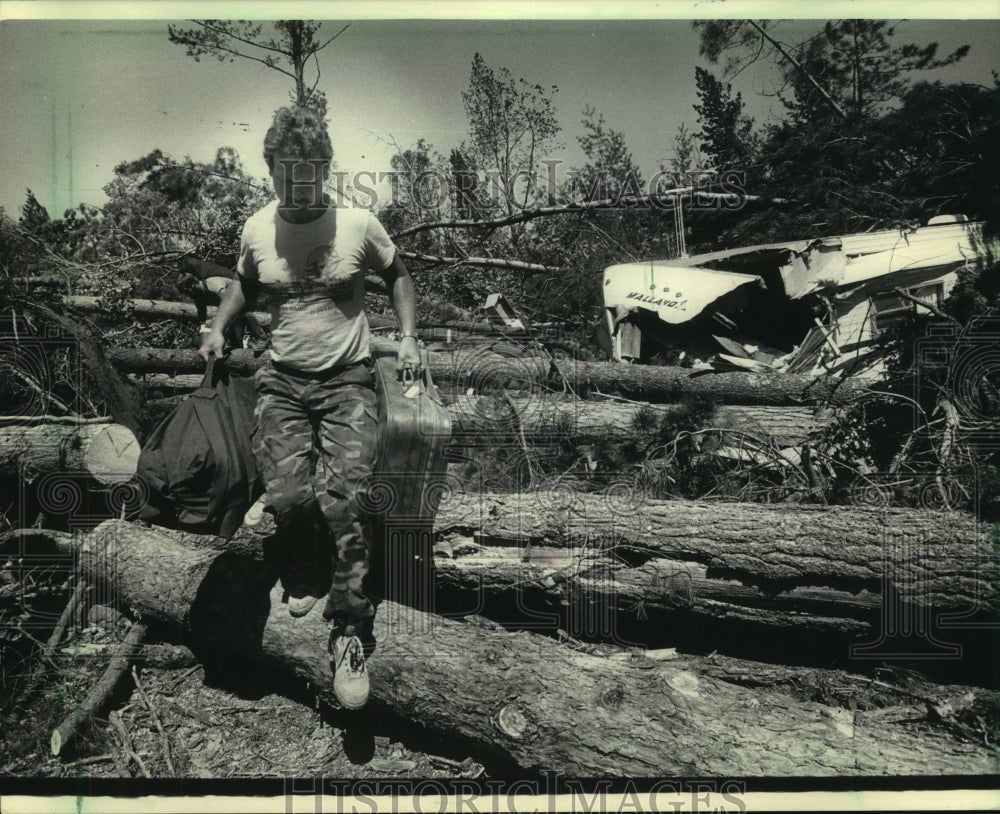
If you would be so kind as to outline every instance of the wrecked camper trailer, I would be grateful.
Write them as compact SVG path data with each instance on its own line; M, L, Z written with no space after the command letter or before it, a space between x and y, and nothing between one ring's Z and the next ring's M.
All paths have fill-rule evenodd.
M604 270L603 285L605 323L601 332L606 354L614 361L678 360L723 369L767 369L812 375L835 371L856 375L877 375L883 370L875 341L880 332L924 303L936 308L948 295L961 269L978 269L997 248L985 244L981 224L960 215L933 217L925 227L767 244L680 258L613 265Z

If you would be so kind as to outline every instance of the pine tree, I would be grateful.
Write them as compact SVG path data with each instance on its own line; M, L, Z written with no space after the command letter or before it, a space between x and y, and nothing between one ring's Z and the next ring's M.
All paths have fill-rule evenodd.
M316 55L346 30L347 25L323 42L317 36L322 24L316 21L298 20L277 20L272 23L274 35L267 37L263 35L263 24L245 20L191 20L198 27L185 29L172 25L167 26L170 42L185 46L187 55L199 62L202 55L212 55L223 61L234 62L238 58L257 62L292 79L295 87L290 96L293 104L313 109L322 117L326 117L327 105L325 93L318 89L320 74L318 59ZM312 59L316 76L311 85L307 83L306 72Z
M624 133L608 127L604 116L588 105L584 110L581 122L585 133L577 139L588 161L583 167L572 171L570 189L573 197L582 201L595 201L621 198L625 196L642 194L642 175L626 145Z
M701 104L694 105L702 129L696 134L701 143L703 153L710 158L711 168L720 173L730 169L749 171L754 163L759 144L753 133L753 122L744 112L744 105L740 92L733 95L731 86L718 80L709 71L697 66L695 70L697 93Z
M19 223L22 228L31 233L38 232L51 222L50 216L47 210L37 199L33 192L29 187L25 202L22 206L21 215L19 219Z

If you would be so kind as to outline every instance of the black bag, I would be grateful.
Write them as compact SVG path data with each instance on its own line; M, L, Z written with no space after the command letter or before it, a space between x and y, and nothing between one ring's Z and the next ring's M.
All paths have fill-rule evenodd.
M139 519L163 526L230 538L240 526L245 514L264 490L253 454L251 439L256 394L251 379L230 376L223 360L209 359L202 385L158 425L142 449L138 463L138 475L146 487L146 500Z

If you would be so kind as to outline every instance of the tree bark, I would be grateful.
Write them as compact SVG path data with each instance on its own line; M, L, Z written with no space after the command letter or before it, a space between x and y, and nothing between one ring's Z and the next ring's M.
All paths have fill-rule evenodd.
M527 435L547 434L571 437L582 443L602 439L624 441L637 436L636 420L640 415L648 417L645 427L656 426L677 407L668 405L643 405L591 400L562 400L541 396L536 398L459 396L447 406L453 420L453 440L473 440L484 432L523 431ZM757 437L771 437L782 447L795 445L804 441L811 430L820 427L811 408L730 405L717 407L711 427L748 433Z
M148 374L135 374L135 377L129 379L130 383L141 390L146 397L143 402L148 406L150 396L164 394L184 394L192 392L200 386L204 378L203 374L181 374L177 375L158 373L150 373Z
M458 444L479 442L487 433L492 436L523 433L530 438L547 437L571 438L577 443L590 443L600 440L620 442L636 437L635 420L640 410L658 425L677 406L623 404L609 401L557 400L551 397L538 399L460 396L446 406L452 418L452 442ZM711 427L764 439L771 438L781 448L803 443L810 432L820 426L809 407L732 406L717 407ZM202 377L192 374L169 376L162 374L146 374L132 382L154 398L146 398L145 405L170 409L179 402L179 395L154 396L190 392L199 386Z
M514 390L535 392L571 390L583 398L595 391L653 403L672 403L685 397L700 395L728 405L798 406L819 402L846 403L867 391L867 383L851 379L833 385L801 376L777 373L698 373L682 368L559 360L527 355L523 358L504 357L480 348L453 351L453 353L428 353L428 366L436 381L450 383L462 393L471 388L477 394ZM108 351L112 364L123 373L195 373L204 369L204 361L193 351L124 348ZM234 350L229 358L230 369L241 374L250 374L265 363L265 355L256 356L251 350ZM372 349L377 352L395 352L399 344L394 341L372 337Z
M558 491L517 494L454 495L441 503L435 523L436 534L471 536L477 532L497 540L550 546L575 545L578 550L605 550L638 568L661 558L704 566L706 579L732 579L774 595L797 588L824 588L853 593L866 591L920 607L997 618L1000 614L1000 575L986 535L974 517L959 512L856 506L799 506L652 500L627 483L603 495Z
M850 712L771 693L755 693L701 673L691 662L681 669L666 660L638 669L632 660L581 654L535 634L499 632L440 618L384 602L376 618L377 649L369 662L374 705L488 752L507 756L523 772L554 770L572 776L699 776L987 773L996 770L991 750L943 736L932 739L907 727L881 722L876 726L859 725ZM264 563L207 547L204 538L108 520L84 540L83 562L92 576L108 579L142 616L178 626L214 645L292 671L310 681L322 697L332 699L332 679L325 647L328 629L318 609L297 620L281 604L282 589Z
M104 484L118 484L128 482L136 472L140 447L134 434L127 427L117 424L84 424L77 426L60 423L43 423L29 426L14 426L0 427L0 472L20 473L22 477L30 479L43 474L59 471L87 472Z
M710 577L708 567L698 562L656 558L634 568L595 551L490 544L474 553L435 558L435 585L438 596L469 596L487 605L486 615L496 618L487 608L518 609L520 619L510 618L512 624L546 616L572 636L623 630L623 619L654 623L666 618L697 617L726 622L764 625L786 632L794 630L819 635L831 635L860 640L871 636L879 617L881 598L877 593L865 590L855 593L820 587L794 587L775 595L738 580ZM448 546L462 551L461 542Z
M468 334L529 339L533 336L526 332L500 330L494 325L484 322L459 321L451 323L435 323L429 326L418 323L418 327L431 334L433 339L444 338L445 331L450 329L456 334ZM153 317L198 319L197 306L189 302L140 298L128 301L129 307L137 314ZM67 295L63 301L66 306L86 312L101 312L105 310L98 297L89 295ZM382 328L397 327L397 322L394 317L368 312L367 317L371 327ZM367 292L387 296L388 292L383 281L379 277L367 276L365 282ZM261 325L270 325L271 317L270 312L256 312L252 314ZM29 282L36 284L63 284L59 279L27 278ZM218 307L210 304L207 308L208 317L213 319Z
M184 302L148 299L134 299L128 301L128 306L134 313L149 317L198 319L198 310L196 304ZM83 295L66 296L63 301L66 306L86 312L105 312L106 308L98 297ZM374 327L393 327L397 324L395 319L377 314L368 314L368 321ZM270 312L258 312L252 314L261 325L269 325L271 320ZM207 306L208 319L213 318L217 310L216 306ZM386 293L383 285L380 293Z

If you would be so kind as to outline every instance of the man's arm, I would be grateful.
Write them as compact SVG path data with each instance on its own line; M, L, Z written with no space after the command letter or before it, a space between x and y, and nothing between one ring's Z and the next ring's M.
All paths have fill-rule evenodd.
M400 326L400 331L403 336L397 358L397 371L408 367L418 373L421 365L416 336L416 295L413 281L400 256L397 251L389 267L379 273L386 284L388 293Z
M210 354L214 353L218 356L222 355L225 342L224 334L234 321L248 309L248 304L255 301L258 282L238 275L236 280L227 285L223 292L220 305L209 332L206 336L198 353L207 360Z

